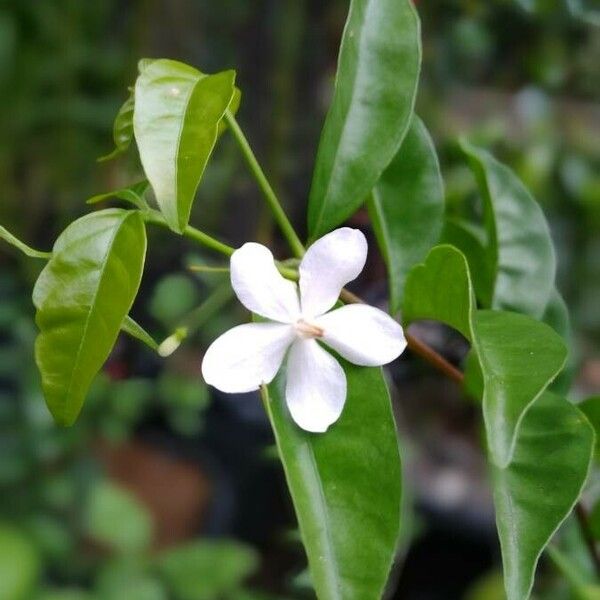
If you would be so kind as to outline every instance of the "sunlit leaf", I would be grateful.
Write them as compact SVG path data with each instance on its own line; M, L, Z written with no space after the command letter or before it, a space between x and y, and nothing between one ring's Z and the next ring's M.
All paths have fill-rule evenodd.
M115 342L121 326L131 307L140 283L146 250L146 235L143 221L139 212L116 209L108 209L84 216L73 223L64 231L55 243L52 257L40 275L33 291L33 300L37 310L36 319L40 332L36 344L36 360L42 376L42 385L47 404L56 421L64 425L71 425L79 413L92 380L107 358Z
M420 67L420 29L418 17L411 0L352 0L340 49L334 95L324 126L319 146L309 201L308 225L311 238L317 238L349 217L367 198L375 184L398 150L411 120Z
M401 496L401 470L397 438L388 392L380 369L367 369L343 363L348 381L348 395L342 416L326 434L312 434L302 430L292 421L283 398L285 379L284 371L270 386L266 406L272 424L307 555L315 591L320 600L359 600L380 598L387 580L399 537Z
M226 71L213 75L206 75L187 65L172 60L160 59L147 64L138 77L135 88L134 132L144 170L151 184L161 211L170 227L177 232L182 232L187 225L196 191L216 142L219 125L234 96L235 71Z
M436 151L430 136L420 119L415 116L398 152L381 176L374 189L368 207L379 245L386 260L389 275L390 311L394 315L400 308L405 280L410 268L423 260L430 249L439 239L444 215L444 191Z

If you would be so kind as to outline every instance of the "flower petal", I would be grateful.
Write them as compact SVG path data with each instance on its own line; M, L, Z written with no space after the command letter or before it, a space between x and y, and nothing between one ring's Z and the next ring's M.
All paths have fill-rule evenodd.
M316 319L314 324L323 329L324 334L322 340L346 359L355 364L363 366L378 366L389 363L400 355L407 346L402 327L386 313L374 307L364 304L353 304L344 306Z
M297 288L294 283L283 278L275 266L273 256L269 249L258 243L246 243L231 256L231 280L232 286L241 303L252 312L267 318L284 323L294 322L299 316L299 302Z
M337 360L326 351L314 340L297 340L291 347L287 363L286 401L293 420L303 429L312 432L323 432L340 417L345 401L347 388L345 373Z
M336 230L319 239L309 247L299 266L301 304L303 315L310 318L324 313L334 306L343 287L358 276L364 267L366 260L368 248L366 239L362 232L356 229L345 227Z
M239 393L257 390L262 383L271 383L282 363L286 351L295 336L292 326L276 323L249 323L232 328L215 340L207 350L202 363L202 374L207 383L226 393Z

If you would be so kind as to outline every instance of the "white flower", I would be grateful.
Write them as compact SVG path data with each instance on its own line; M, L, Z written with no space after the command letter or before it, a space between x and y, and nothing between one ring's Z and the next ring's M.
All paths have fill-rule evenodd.
M360 274L366 262L367 242L360 230L341 228L330 233L317 241L308 249L299 266L299 292L296 284L283 278L276 267L271 252L258 243L246 243L231 256L231 282L236 295L245 307L270 321L240 325L224 333L208 348L202 364L202 372L206 382L227 393L249 392L271 382L279 370L287 353L286 401L292 417L301 428L313 432L323 432L340 417L346 398L346 376L338 361L319 344L324 343L352 363L364 366L380 366L393 360L401 354L406 344L401 326L383 311L364 304L347 305L327 313L336 303L342 288Z

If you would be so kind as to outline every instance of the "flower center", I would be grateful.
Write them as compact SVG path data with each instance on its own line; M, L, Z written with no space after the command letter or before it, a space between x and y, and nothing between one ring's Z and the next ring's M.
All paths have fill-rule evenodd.
M299 319L295 324L295 329L298 335L306 339L311 339L316 338L323 337L324 333L323 329L306 321L303 319Z

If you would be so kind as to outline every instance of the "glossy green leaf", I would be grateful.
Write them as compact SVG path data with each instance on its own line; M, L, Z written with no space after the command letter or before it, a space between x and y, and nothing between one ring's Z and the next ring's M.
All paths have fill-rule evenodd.
M115 147L112 152L99 158L98 161L102 162L110 160L126 152L130 145L133 137L134 94L132 92L120 108L115 119L113 126L113 139Z
M486 254L484 241L477 230L468 223L455 219L447 218L444 223L443 229L440 239L440 243L452 245L459 249L464 255L467 260L474 290L477 298L483 307L490 307L492 303L494 266L489 263L489 258Z
M525 600L529 597L533 583L536 565L543 550L566 517L570 514L581 492L588 475L594 443L594 433L586 419L577 408L559 396L546 392L532 405L525 415L520 429L512 462L504 469L493 467L494 498L497 526L500 538L505 576L505 585L508 600Z
M144 328L129 316L127 316L124 320L121 327L122 331L123 331L132 337L142 342L155 352L158 352L159 346L157 342L152 337Z
M468 266L464 255L457 249L448 245L440 245L430 251L424 263L413 268L407 277L402 311L403 321L407 324L417 320L435 320L440 321L460 332L468 340L472 340L472 319L476 306Z
M134 132L145 173L152 186L159 206L169 226L176 232L182 232L187 225L196 191L217 139L218 127L234 95L235 71L226 71L213 75L205 75L190 66L172 60L160 59L147 64L137 79L135 90Z
M0 226L0 239L2 239L9 244L16 248L28 257L33 258L49 259L53 253L40 251L33 248L24 243L2 226Z
M488 442L493 457L500 466L507 464L512 456L519 426L530 405L544 390L560 371L565 363L567 355L566 347L558 335L549 326L517 313L490 311L477 311L474 320L474 342L482 371L484 382L483 410Z
M439 239L444 215L444 191L435 147L431 138L421 120L415 116L399 150L374 187L368 207L379 245L386 260L389 275L390 311L394 315L400 308L405 280L409 270L424 259L427 253Z
M266 406L272 425L294 505L316 593L320 600L360 600L381 598L394 556L399 535L401 502L401 468L397 438L388 392L381 370L358 367L342 362L347 376L348 388L347 401L340 419L326 434L312 434L302 430L292 421L284 401L285 372L281 372L269 389Z
M508 167L499 162L488 152L463 142L462 148L477 179L484 205L485 224L488 237L486 251L489 264L493 265L494 288L491 308L516 311L538 318L542 316L553 292L556 267L555 255L548 225L541 209L521 182Z
M150 208L149 207L145 199L145 195L149 187L149 183L146 179L129 186L110 192L99 194L90 198L85 202L88 204L95 204L113 198L119 199L130 203L142 210Z
M448 245L441 245L431 250L424 264L414 268L407 279L403 309L403 318L406 323L421 319L438 320L456 329L471 341L480 364L484 384L483 409L487 438L493 460L502 466L510 461L519 424L528 407L545 389L561 369L566 359L566 348L560 337L548 326L525 315L501 311L476 311L473 291L466 259L458 249Z
M600 396L595 396L588 398L578 404L578 408L583 412L594 429L596 433L596 459L600 462Z
M38 278L33 293L33 300L37 310L36 319L40 332L36 344L36 360L42 376L42 385L47 404L56 421L64 425L72 424L80 411L86 394L92 381L111 351L123 322L131 307L140 283L146 251L146 232L140 212L117 209L108 209L84 216L73 223L61 234L54 246L52 257Z
M218 600L230 597L255 570L258 565L258 558L252 548L238 542L224 540L220 541L199 541L164 552L158 559L158 569L177 600Z
M572 334L569 311L565 301L556 288L553 291L548 304L542 317L542 321L549 325L563 338L568 350L568 359L566 365L562 371L551 384L550 390L561 395L566 396L570 390L575 374L576 367L575 358L572 347L573 345Z
M419 20L411 0L352 0L341 44L333 100L326 119L320 141L310 195L308 213L308 228L312 239L319 237L345 220L366 200L381 174L393 159L410 124L418 81L421 55Z

